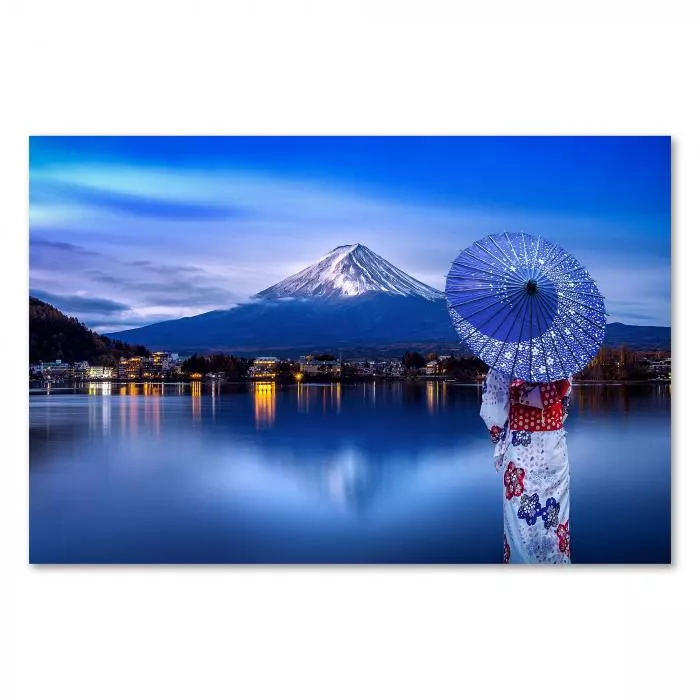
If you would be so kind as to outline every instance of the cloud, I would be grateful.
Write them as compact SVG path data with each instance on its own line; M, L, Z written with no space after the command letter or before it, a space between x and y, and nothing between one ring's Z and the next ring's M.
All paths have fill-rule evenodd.
M212 220L224 220L246 217L246 211L241 207L236 207L229 204L212 204L124 193L82 185L57 182L50 183L39 181L30 189L30 206L36 206L56 204L85 206L91 209L100 209L119 214L163 220L174 220L178 221L189 220L201 221Z
M442 290L450 264L460 250L485 234L505 230L526 230L560 242L588 266L606 296L612 320L648 319L649 324L670 322L670 266L668 221L635 223L591 217L447 205L309 179L227 169L205 170L117 164L85 163L81 165L52 165L32 170L31 278L34 285L65 295L91 296L117 300L141 316L165 315L174 318L231 306L309 265L338 245L359 241L421 281ZM642 306L624 307L628 301L636 301ZM648 285L649 275L661 284Z
M196 280L187 279L182 277L176 280L171 277L165 277L161 280L153 281L121 280L120 286L124 293L134 292L133 296L138 298L140 303L152 306L195 307L215 308L224 305L231 306L231 292L224 288L203 284Z
M155 264L151 261L143 260L136 260L125 264L127 264L135 267L146 268L154 272L173 273L183 272L206 273L202 268L189 265L173 265Z
M92 256L100 254L93 251L88 250L83 247L62 241L53 241L35 237L31 241L31 246L35 248L45 248L51 251L67 252L75 254Z
M241 299L227 284L229 280L200 266L145 260L125 260L112 253L102 253L63 241L49 241L32 237L30 241L30 273L32 293L68 313L90 321L88 325L102 332L123 328L135 327L158 321L196 314L216 308L228 308Z
M99 333L104 334L121 330L126 330L140 327L164 321L171 320L171 316L167 314L151 314L153 315L133 316L128 316L118 319L108 319L96 317L86 317L81 320L85 325Z
M30 295L48 303L56 307L60 310L66 313L100 313L106 315L113 314L119 312L130 311L130 307L124 304L108 299L103 298L74 295L59 295L40 289L30 289Z

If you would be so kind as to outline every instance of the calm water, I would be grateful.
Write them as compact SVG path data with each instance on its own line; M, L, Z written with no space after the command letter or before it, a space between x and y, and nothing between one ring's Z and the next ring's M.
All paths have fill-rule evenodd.
M35 562L395 562L498 563L502 557L502 484L491 463L492 447L479 417L480 387L431 383L421 384L306 385L285 387L264 384L214 388L208 385L92 385L81 390L30 395L30 561ZM670 386L575 386L568 424L572 495L571 513L572 559L576 562L669 562L670 555Z

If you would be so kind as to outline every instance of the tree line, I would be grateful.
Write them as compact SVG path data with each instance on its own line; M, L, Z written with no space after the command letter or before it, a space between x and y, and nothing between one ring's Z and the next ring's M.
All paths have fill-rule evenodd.
M655 376L651 367L651 362L665 359L670 357L670 352L656 350L647 352L636 350L632 350L623 345L616 348L603 346L585 369L577 374L575 378L581 380L642 380L649 379Z
M133 346L118 340L114 340L90 330L76 318L67 316L54 307L34 297L29 297L29 363L44 361L60 360L67 363L85 361L106 366L114 366L121 357L148 356L149 350L141 345Z

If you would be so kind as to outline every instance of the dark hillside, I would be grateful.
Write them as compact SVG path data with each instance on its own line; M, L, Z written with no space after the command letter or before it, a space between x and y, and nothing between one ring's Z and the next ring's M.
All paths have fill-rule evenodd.
M144 346L132 346L118 340L114 340L90 330L76 318L67 316L54 307L34 297L29 296L29 362L61 360L67 362L87 361L93 363L112 364L121 357L142 356L149 353Z

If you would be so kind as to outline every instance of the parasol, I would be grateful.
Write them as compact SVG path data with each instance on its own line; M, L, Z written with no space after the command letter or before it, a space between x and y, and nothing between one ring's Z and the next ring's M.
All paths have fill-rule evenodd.
M529 233L505 233L485 237L461 252L454 261L447 276L446 291L448 311L459 336L471 351L489 366L513 377L530 382L549 382L568 377L583 369L595 355L603 342L606 327L604 299L586 269L570 253L554 243Z

